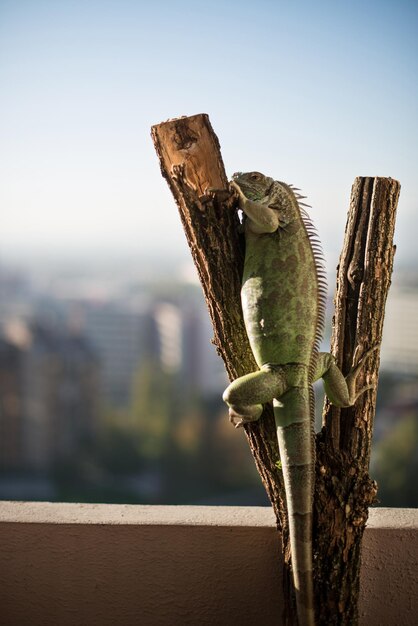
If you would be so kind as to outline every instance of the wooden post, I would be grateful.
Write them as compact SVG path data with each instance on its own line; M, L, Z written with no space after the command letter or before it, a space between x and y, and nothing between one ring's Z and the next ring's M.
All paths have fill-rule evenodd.
M241 312L240 291L243 260L243 243L239 234L236 199L229 191L218 140L206 114L172 120L152 127L152 135L162 170L177 203L186 235L200 278L214 329L214 341L231 380L255 370L256 366L247 338ZM361 540L367 516L367 507L375 500L376 488L368 474L375 396L375 390L360 397L354 408L339 410L326 404L322 431L317 436L317 454L314 531L314 548L315 582L318 624L356 625ZM348 372L356 348L358 355L381 341L385 302L390 283L394 251L392 240L400 186L395 180L382 178L357 178L354 183L344 245L339 267L332 350L344 372ZM276 464L279 458L273 414L269 405L259 421L244 427L256 465L273 507L282 537L285 566L285 623L296 624L290 570L290 551L282 475ZM369 360L360 384L377 378L379 356L377 350ZM221 191L210 193L210 188Z

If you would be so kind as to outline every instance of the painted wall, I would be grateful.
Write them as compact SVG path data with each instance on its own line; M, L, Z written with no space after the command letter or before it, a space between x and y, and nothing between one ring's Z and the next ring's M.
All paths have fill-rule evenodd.
M0 503L0 623L6 626L167 626L184 625L251 626L255 624L281 626L281 590L278 538L271 509L259 507L169 507L29 503ZM418 510L374 509L371 514L364 541L361 606L361 624L365 626L401 624L407 626L415 624L418 611L417 593L418 561Z

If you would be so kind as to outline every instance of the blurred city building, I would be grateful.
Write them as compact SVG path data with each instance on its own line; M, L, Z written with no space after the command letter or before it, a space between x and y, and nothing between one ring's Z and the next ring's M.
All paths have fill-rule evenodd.
M99 364L95 353L86 339L55 328L49 328L38 323L29 324L17 317L2 323L0 334L0 469L48 473L56 463L72 457L84 443L91 441L97 428L98 404Z
M185 391L196 390L202 395L221 393L227 383L227 379L223 363L211 342L213 332L208 313L203 302L203 298L197 293L198 297L188 298L177 304L165 301L159 303L155 306L153 315L156 322L157 338L157 349L160 364L165 371L178 374Z
M389 294L387 301L382 348L382 365L384 369L403 374L418 374L418 291L410 288L394 287Z
M82 333L87 336L94 346L100 358L101 366L101 388L103 401L109 406L125 406L129 401L132 390L132 378L141 359L148 358L155 340L155 331L149 314L145 312L132 311L121 303L112 301L102 302L87 301L72 302L72 311L77 305L80 318L79 324Z
M124 294L104 294L91 282L92 288L75 291L54 283L50 288L35 286L21 273L1 267L0 277L0 470L11 471L49 473L57 460L61 462L76 455L83 442L95 437L101 425L105 410L112 408L127 408L131 404L136 375L143 365L152 362L165 373L174 376L179 389L202 397L221 393L227 382L222 362L211 343L212 329L203 299L198 289L179 284L179 288L153 293L146 288L128 288Z

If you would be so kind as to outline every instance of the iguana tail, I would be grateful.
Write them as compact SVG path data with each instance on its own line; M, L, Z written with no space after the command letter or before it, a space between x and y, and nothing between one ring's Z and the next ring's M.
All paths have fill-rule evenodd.
M293 387L277 400L273 401L278 440L287 502L292 567L299 626L314 626L314 610L312 564L312 505L314 481L314 461L313 430L311 422L310 388Z

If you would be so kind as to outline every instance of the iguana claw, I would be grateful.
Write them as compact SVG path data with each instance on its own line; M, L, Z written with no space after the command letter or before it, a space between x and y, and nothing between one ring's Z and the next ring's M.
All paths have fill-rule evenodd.
M230 424L231 422L236 429L243 427L244 423L245 423L243 419L242 418L237 421L235 421L237 418L237 416L230 415L229 418Z
M262 406L255 405L249 413L245 414L241 411L239 412L231 406L229 409L229 421L233 424L235 428L240 428L245 424L253 422L258 420L262 412ZM248 409L251 407L245 407Z
M353 359L353 363L355 363L346 378L347 387L349 391L352 404L354 404L360 395L362 395L365 391L376 388L376 384L370 384L363 387L359 390L356 390L356 380L362 369L367 358L375 351L380 348L380 342L373 347L369 349L359 357L360 350L360 346L357 346Z

